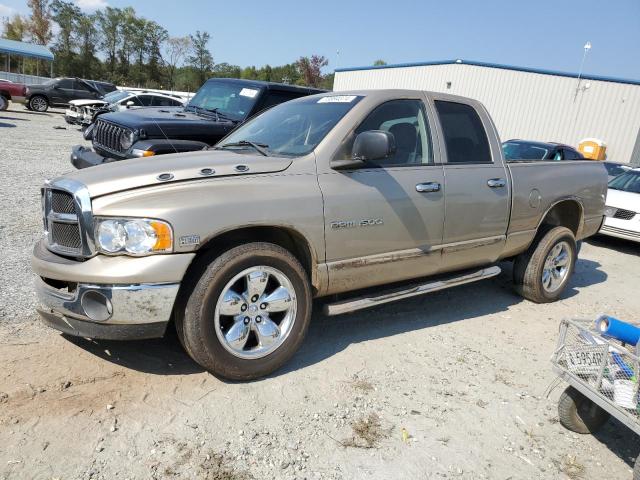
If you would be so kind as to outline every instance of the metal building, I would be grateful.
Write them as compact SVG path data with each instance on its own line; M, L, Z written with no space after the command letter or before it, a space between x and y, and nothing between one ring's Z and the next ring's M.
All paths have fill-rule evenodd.
M640 166L640 81L559 72L460 60L336 69L334 91L358 89L401 88L451 93L477 99L486 106L493 118L503 141L514 138L565 143L577 147L579 141L586 138L597 138L607 143L607 160L632 163Z

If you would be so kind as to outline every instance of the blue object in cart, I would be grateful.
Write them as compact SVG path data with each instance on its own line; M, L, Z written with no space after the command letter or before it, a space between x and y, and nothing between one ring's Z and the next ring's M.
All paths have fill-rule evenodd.
M597 331L606 336L614 338L628 344L635 346L640 340L640 328L612 317L605 315L603 315L596 320L596 327Z
M632 379L634 377L634 373L633 369L626 364L622 358L621 355L615 352L612 352L611 354L614 361L621 369L622 372L626 375L628 379Z

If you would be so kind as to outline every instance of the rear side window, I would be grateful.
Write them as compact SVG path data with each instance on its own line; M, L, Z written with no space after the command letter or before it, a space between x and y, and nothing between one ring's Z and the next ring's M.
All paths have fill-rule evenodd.
M170 107L173 106L180 106L183 104L177 100L165 97L155 96L153 97L152 106Z
M486 132L480 118L474 108L468 105L454 102L442 101L435 101L436 106L442 127L447 151L448 163L454 164L475 163L492 163L492 159Z
M582 155L578 152L574 150L570 149L564 149L564 159L567 160L578 160L583 159Z
M59 88L66 89L74 89L73 80L69 79L63 79L59 81L57 85Z

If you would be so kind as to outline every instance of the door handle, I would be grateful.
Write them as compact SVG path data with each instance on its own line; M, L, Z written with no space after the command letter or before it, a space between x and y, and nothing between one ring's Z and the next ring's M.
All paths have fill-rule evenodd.
M420 183L416 185L416 191L420 193L427 193L436 192L440 191L441 187L440 183L436 182L427 182L425 183Z
M493 178L495 179L490 179L487 181L487 185L491 188L501 188L506 186L506 180L501 178Z

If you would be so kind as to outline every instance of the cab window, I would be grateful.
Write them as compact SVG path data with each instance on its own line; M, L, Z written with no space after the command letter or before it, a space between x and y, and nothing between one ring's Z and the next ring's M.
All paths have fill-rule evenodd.
M390 101L376 107L359 126L355 131L353 138L362 132L373 130L383 130L393 134L396 146L395 154L389 158L366 162L371 164L383 167L400 166L411 166L434 163L433 162L428 124L422 101L407 99Z
M443 131L447 153L447 164L488 164L493 163L487 135L481 120L474 108L469 105L455 102L435 100L435 104Z

